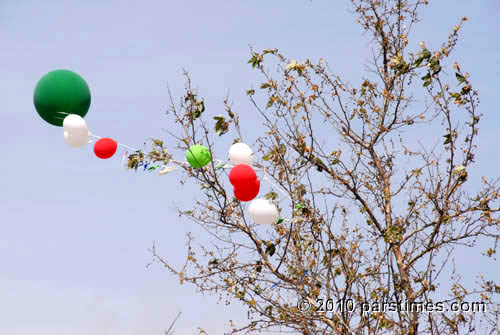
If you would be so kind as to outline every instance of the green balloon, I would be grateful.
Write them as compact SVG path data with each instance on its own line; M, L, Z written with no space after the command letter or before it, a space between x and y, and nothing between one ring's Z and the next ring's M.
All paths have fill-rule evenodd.
M186 158L188 162L191 166L196 168L200 168L206 165L210 162L212 158L209 149L204 146L200 145L194 145L190 147L186 153Z
M34 105L39 115L47 122L53 125L62 127L64 118L69 114L77 114L83 118L87 113L91 103L91 96L89 88L86 82L80 75L68 70L55 70L48 73L40 79L35 88L34 95Z

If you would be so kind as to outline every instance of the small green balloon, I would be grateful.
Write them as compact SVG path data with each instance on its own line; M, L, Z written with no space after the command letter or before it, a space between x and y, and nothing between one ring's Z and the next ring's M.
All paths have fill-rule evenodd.
M36 85L34 93L34 105L39 115L47 122L53 125L61 127L66 116L70 114L77 114L83 118L87 113L91 103L91 96L89 88L86 82L80 75L68 70L54 70L43 76Z
M206 165L210 162L212 158L209 149L204 146L200 145L194 145L190 147L186 153L186 158L188 162L191 166L196 168L200 168Z

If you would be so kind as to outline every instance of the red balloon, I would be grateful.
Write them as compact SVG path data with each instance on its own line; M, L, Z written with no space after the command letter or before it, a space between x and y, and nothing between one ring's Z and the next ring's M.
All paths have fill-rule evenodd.
M229 179L231 183L234 187L245 187L246 185L254 183L257 178L256 174L252 167L246 164L238 164L232 168L229 174Z
M252 183L242 186L234 187L234 193L235 197L241 201L250 201L254 199L258 194L260 189L260 181L259 179L255 179Z
M115 153L117 149L117 142L110 138L102 138L97 141L96 142L94 146L94 151L96 155L96 156L102 159L106 159L112 157Z

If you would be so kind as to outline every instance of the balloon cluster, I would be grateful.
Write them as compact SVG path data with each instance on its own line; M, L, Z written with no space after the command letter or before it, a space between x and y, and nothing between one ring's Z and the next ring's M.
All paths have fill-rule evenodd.
M249 201L253 199L258 195L260 188L260 181L251 165L253 164L253 153L251 148L247 145L243 143L237 143L232 145L229 151L229 158L235 166L231 170L229 174L229 179L234 188L234 196L241 201Z
M90 136L99 137L91 134L84 119L90 107L91 99L89 87L83 78L74 72L67 70L55 70L48 73L40 79L36 86L34 94L34 105L41 118L54 126L63 127L64 131L64 140L70 146L75 148L82 147L89 143ZM253 153L251 148L243 143L237 143L232 145L229 151L229 157L234 166L229 173L229 179L234 189L234 194L237 199L245 202L252 201L248 209L251 217L257 224L265 224L276 223L279 219L279 212L275 205L264 199L255 199L260 192L260 181L252 166L253 162ZM213 160L209 149L199 144L190 147L186 153L186 160L193 168L202 168ZM103 159L108 159L116 153L119 143L110 138L101 138L94 143L94 152L97 157ZM159 175L172 171L173 167L166 167Z
M34 104L37 111L41 118L47 122L55 126L63 127L64 131L64 140L70 146L75 148L82 147L89 143L91 134L88 129L86 122L83 118L87 113L91 102L91 96L89 88L86 82L80 75L68 70L54 70L43 76L36 85L34 95ZM117 150L118 143L110 138L100 138L94 145L94 152L96 156L102 159L106 159L112 157Z
M241 143L234 143L229 150L229 157L234 166L231 169L229 173L229 180L233 187L234 194L237 199L244 202L252 201L248 209L250 216L255 223L260 224L269 224L276 223L279 219L279 212L275 205L264 199L255 199L259 193L260 189L260 181L252 166L253 162L253 151L247 144ZM190 147L186 153L186 160L192 167L201 168L207 165L212 159L209 149L199 144Z
M279 214L276 206L265 199L255 199L259 192L260 188L260 181L251 165L253 164L253 154L252 150L247 144L241 143L237 143L232 145L229 151L229 157L234 165L229 174L229 179L234 188L234 196L241 201L248 201L253 200L248 209L250 216L257 224L267 224L276 223L279 219Z

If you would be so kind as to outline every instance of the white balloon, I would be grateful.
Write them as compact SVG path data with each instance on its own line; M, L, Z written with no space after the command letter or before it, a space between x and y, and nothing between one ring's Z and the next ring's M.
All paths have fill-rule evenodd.
M63 127L66 132L71 136L80 136L82 137L87 135L88 133L88 128L86 122L81 116L74 114L68 114L63 121Z
M88 130L86 134L79 133L73 134L69 133L66 131L64 131L64 139L67 144L72 147L76 148L81 147L87 144L89 140L90 136L90 132L89 134Z
M253 161L253 152L252 150L247 144L243 143L236 143L231 146L231 147L229 151L229 157L233 164L233 165L242 164L252 165Z
M268 200L260 198L253 200L249 206L248 210L251 218L258 224L269 224L276 223L279 219L279 213L275 205L269 202Z

